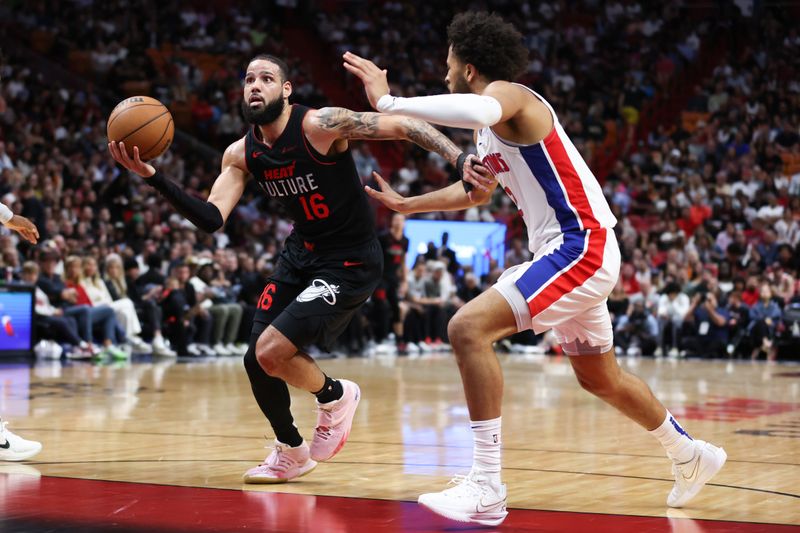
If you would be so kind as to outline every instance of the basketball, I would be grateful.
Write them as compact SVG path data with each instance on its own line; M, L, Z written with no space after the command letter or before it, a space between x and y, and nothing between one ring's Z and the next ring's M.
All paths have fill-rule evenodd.
M107 122L107 134L109 141L118 142L124 142L129 157L133 158L133 147L138 145L140 157L144 162L156 158L161 155L168 149L172 142L174 134L174 121L168 109L159 100L145 96L135 96L126 99L119 103L113 110Z

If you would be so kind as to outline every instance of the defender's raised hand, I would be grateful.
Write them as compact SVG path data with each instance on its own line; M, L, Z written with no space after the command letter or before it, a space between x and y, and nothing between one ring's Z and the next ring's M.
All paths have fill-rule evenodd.
M127 169L139 175L144 178L148 178L154 175L156 171L154 167L148 163L143 162L140 157L138 146L133 147L134 158L132 158L128 155L123 142L116 143L112 141L108 143L109 152L116 161Z
M378 100L383 96L389 94L389 87L387 77L387 70L378 68L373 62L350 52L346 52L343 56L345 69L359 78L363 84L371 106L377 110Z

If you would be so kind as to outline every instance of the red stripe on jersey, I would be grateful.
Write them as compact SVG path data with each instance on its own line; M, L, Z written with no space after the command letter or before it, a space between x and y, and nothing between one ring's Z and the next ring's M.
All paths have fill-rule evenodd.
M550 134L544 139L545 149L553 164L557 177L562 183L569 202L576 209L583 230L597 229L601 226L595 217L582 180L570 158L555 126Z
M531 316L534 317L562 297L581 285L598 271L602 265L607 234L607 228L598 228L587 232L588 243L587 248L583 254L572 267L556 277L546 288L528 302Z

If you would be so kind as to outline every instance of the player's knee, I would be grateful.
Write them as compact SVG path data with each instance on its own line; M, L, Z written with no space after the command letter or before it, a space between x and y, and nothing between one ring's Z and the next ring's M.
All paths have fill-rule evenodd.
M263 350L261 351L256 351L256 359L258 364L265 373L271 376L278 376L281 365L280 360L272 354L271 354L269 350Z
M451 320L448 325L448 338L453 346L458 349L480 343L483 337L479 322L472 316L465 313L457 313Z
M277 352L274 345L269 336L262 336L257 341L255 349L255 359L263 371L272 376L277 376L282 363L282 360Z
M588 392L601 398L606 398L613 397L619 389L619 381L615 376L596 375L590 376L578 374L576 376L581 387Z

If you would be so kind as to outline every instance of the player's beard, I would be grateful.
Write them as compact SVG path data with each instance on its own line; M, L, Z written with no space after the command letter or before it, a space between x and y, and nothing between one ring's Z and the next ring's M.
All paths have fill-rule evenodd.
M454 76L451 84L452 88L450 92L464 94L472 92L466 79L463 75L457 75L459 76Z
M252 108L246 101L242 100L241 106L243 116L248 123L255 125L266 125L275 121L281 114L285 107L285 100L281 94L275 100L266 103L260 108Z

